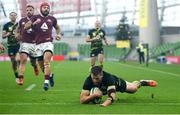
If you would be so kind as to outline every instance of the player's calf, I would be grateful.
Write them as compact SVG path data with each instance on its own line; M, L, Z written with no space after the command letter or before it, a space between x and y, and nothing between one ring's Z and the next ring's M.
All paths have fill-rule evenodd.
M23 85L24 81L23 79L23 75L19 75L18 81L18 85Z
M37 77L39 74L39 70L37 65L35 65L34 68L34 72Z

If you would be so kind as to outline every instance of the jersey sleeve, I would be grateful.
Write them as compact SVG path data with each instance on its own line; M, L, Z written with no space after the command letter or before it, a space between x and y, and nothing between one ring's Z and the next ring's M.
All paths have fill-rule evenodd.
M107 76L106 78L105 76L106 85L109 86L115 85L115 80L113 76L114 75L112 75L108 73L104 73L106 77Z
M57 23L57 20L54 16L53 27L56 27Z
M109 86L115 85L115 80L111 75L110 78L107 83L108 87Z
M92 30L89 30L88 34L90 37L91 39L92 37Z
M83 86L83 90L89 90L90 92L91 89L90 80L89 76L85 81Z
M8 31L7 25L6 23L3 27L3 31Z
M103 39L105 39L106 33L104 30L102 30L103 34Z
M20 19L20 21L18 23L19 28L23 27L22 26L21 23L22 25L22 19Z

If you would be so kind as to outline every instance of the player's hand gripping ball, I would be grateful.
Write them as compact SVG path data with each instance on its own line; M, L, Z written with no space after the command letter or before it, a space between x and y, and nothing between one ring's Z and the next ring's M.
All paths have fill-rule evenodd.
M95 87L93 87L90 91L90 95L97 93L101 93L98 95L102 95L102 93L99 88ZM102 99L101 97L96 97L93 101L92 99L92 103L96 104L100 104Z

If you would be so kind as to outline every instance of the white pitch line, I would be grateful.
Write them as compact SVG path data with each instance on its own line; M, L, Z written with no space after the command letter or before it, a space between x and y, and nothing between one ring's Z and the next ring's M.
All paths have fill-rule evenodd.
M133 68L138 69L150 71L156 72L164 74L168 74L173 76L180 77L180 75L178 74L173 73L169 72L162 71L148 68L144 68L130 65L125 64L121 64L121 65Z
M48 90L48 92L69 92L74 93L81 92L81 90L62 90L58 89L60 90L56 89L58 90ZM36 89L32 90L36 92L37 91L38 92L42 92L43 90Z
M54 92L81 92L81 90L62 90L58 89L60 90L56 89L58 90L49 90L47 91ZM41 90L33 90L36 91L43 91Z
M7 106L17 106L15 105L23 106L38 105L77 105L81 103L0 103L0 105ZM176 106L174 105L179 106L180 104L180 103L117 103L115 104L128 105L132 105L130 104L137 105L144 105L142 106L147 105L152 105L167 106Z
M48 90L48 92L81 92L81 88L80 90L59 90L61 89L57 90L59 89L55 90L54 89L52 90ZM8 89L8 91L20 91L22 90L16 89ZM44 90L39 89L35 89L32 91L42 92ZM0 89L0 92L6 91L7 90ZM27 89L26 87L25 91Z
M36 84L32 84L25 89L27 91L31 91L35 86L36 88Z
M28 105L26 106L31 105L72 105L73 103L4 103L0 103L0 105L14 105L12 106L17 105L23 105L21 106ZM78 104L80 103L75 103L73 104Z

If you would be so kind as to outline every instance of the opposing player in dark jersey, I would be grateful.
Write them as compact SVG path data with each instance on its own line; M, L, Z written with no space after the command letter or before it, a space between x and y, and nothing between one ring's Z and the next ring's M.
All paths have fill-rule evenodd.
M106 45L108 45L107 38L106 40L106 35L105 31L101 28L101 24L100 21L97 20L95 23L95 28L90 30L89 31L88 36L86 38L86 42L91 42L91 51L90 55L91 59L91 64L92 68L94 65L95 67L96 57L98 57L98 60L101 66L103 66L103 39Z
M115 101L116 92L119 92L124 93L122 92L130 93L134 93L142 86L148 86L153 87L157 86L157 82L153 80L142 80L138 81L130 82L127 81L122 79L123 78L119 78L116 76L111 74L101 70L103 69L99 66L95 66L91 68L91 73L86 79L83 86L83 90L81 92L80 97L80 101L83 105L84 104L88 103L96 98L98 98L102 97L102 96L107 94L108 96L106 100L101 104L99 105L103 106L107 106L113 103L114 99ZM98 87L99 89L94 94L90 95L90 90L94 87Z
M49 14L50 10L50 5L47 3L45 2L41 4L40 9L41 14L33 16L29 22L25 24L25 29L28 29L32 27L35 31L35 36L36 44L36 50L37 56L41 56L43 57L44 65L44 76L45 80L44 85L44 90L47 91L49 86L49 80L52 87L54 84L54 82L53 77L49 77L51 76L50 63L52 55L53 57L53 52L54 46L52 42L53 41L52 32L53 27L55 28L56 32L56 40L60 40L61 38L61 31L59 26L57 23L57 19Z
M16 40L15 35L15 30L18 24L16 21L17 17L17 13L13 12L12 11L9 15L9 17L11 21L7 23L3 26L3 31L2 36L4 39L7 38L8 52L8 54L11 60L13 71L16 78L16 83L18 80L18 67L20 60L19 62L20 58L19 60L19 55L18 50L19 52L20 43Z
M19 49L20 54L20 58L19 75L19 84L21 85L23 84L23 80L25 69L26 64L27 62L28 56L30 57L31 65L33 66L36 77L39 73L38 67L36 61L36 55L35 48L36 44L35 37L35 33L33 29L31 28L27 30L24 29L24 26L30 19L34 14L34 7L31 5L27 5L26 8L27 17L22 18L19 22L18 26L16 30L16 37L20 42L21 40L20 51Z

